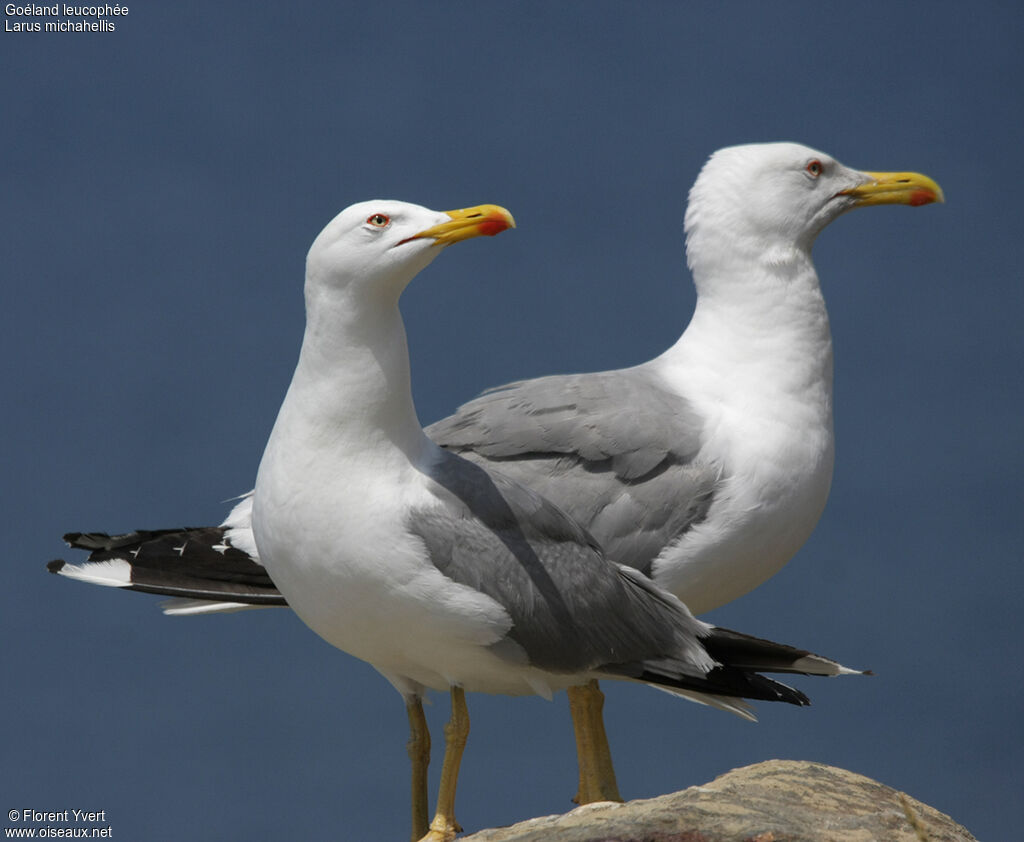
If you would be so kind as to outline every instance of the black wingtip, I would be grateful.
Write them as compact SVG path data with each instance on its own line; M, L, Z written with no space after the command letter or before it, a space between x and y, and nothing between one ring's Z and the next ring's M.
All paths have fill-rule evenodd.
M106 533L92 533L70 532L62 536L65 543L72 548L88 550L110 549L111 542L121 536L112 536Z
M62 560L59 559L48 562L46 566L48 571L53 574L59 574L60 572L66 564L66 562Z
M752 685L761 688L768 692L759 697L764 700L784 702L798 706L811 706L811 699L801 691L790 686L758 674L747 674ZM774 699L769 695L775 693Z

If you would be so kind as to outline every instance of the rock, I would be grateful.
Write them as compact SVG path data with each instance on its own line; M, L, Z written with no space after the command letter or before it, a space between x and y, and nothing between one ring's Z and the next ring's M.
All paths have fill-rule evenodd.
M709 783L664 796L620 804L606 802L583 806L563 815L532 819L509 827L485 830L462 838L462 842L708 842L978 842L968 831L944 814L874 780L838 768L811 762L773 760L731 771Z

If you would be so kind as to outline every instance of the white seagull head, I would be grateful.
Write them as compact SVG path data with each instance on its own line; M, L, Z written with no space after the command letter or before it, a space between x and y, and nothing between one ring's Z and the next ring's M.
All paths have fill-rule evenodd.
M516 225L509 211L495 205L485 205L444 212L394 200L372 200L350 206L335 217L316 238L307 254L306 293L343 292L358 299L364 296L396 300L407 284L438 255L442 247L478 236L492 236Z
M795 247L809 251L817 234L834 219L851 208L882 204L920 205L944 201L940 186L927 176L911 172L872 172L850 169L825 153L794 143L770 143L727 147L712 154L691 190L686 222L688 245L695 245L708 229L726 232L739 249L747 242L759 252L781 247Z

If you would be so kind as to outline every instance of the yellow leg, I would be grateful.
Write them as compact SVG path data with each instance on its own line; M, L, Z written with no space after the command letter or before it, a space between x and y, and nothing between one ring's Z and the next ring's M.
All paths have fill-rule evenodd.
M587 684L568 688L568 693L576 740L579 769L579 788L574 801L580 805L600 801L623 801L618 789L602 715L604 696L595 679Z
M428 832L428 780L427 773L430 759L431 741L423 709L421 696L407 696L406 706L410 727L410 738L407 744L407 749L411 764L412 842L416 842Z
M454 811L455 792L461 759L469 731L469 720L464 691L461 687L451 687L451 717L445 728L446 747L439 788L437 810L434 818L430 824L429 831L419 842L451 842L462 829L455 820Z

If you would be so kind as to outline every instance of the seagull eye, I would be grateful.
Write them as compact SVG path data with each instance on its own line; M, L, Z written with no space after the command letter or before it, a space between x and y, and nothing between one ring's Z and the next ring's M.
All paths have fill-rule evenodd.
M379 213L369 216L366 221L369 225L380 228L383 228L390 224L390 217L384 214Z
M824 166L820 160L814 159L807 164L805 168L806 172L814 178L820 177L824 170Z

